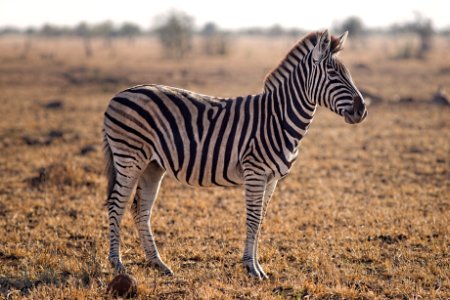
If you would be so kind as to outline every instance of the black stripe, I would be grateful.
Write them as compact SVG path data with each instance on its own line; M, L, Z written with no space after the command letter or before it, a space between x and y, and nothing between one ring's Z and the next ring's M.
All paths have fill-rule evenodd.
M228 173L229 163L230 161L234 143L236 139L236 132L237 126L240 121L240 108L243 101L243 97L238 97L235 101L236 106L235 104L234 111L235 111L234 118L232 122L232 127L228 136L228 139L225 146L224 166L223 171L223 178L227 181L233 184L237 185L238 184L230 179L229 180ZM243 135L246 133L240 133Z
M277 125L276 118L273 116L271 116L269 122L269 127L273 130L270 130L274 132L274 136L276 141L276 144L280 150L275 152L282 153L283 147L281 138L278 126ZM269 133L270 137L272 135L270 131Z
M186 182L189 182L190 177L191 177L197 151L197 144L195 140L194 131L192 125L192 118L191 113L188 108L186 104L180 99L174 95L167 93L166 95L175 103L180 110L184 120L187 136L189 143L189 159L188 166L186 172Z
M263 147L268 158L276 167L278 173L281 173L279 166L271 152L276 150L273 147L273 141L270 134L271 133L267 134L267 130L268 130L270 125L268 121L270 117L269 109L270 105L269 106L271 98L267 97L262 97L261 102L261 115L260 136L260 140ZM267 135L267 140L266 138Z
M131 178L131 177L124 174L117 169L116 170L117 174L121 175L123 177L127 178Z
M196 123L200 141L202 138L204 129L203 122L203 117L206 110L206 105L199 99L192 96L192 92L187 91L183 90L179 90L179 93L184 97L188 99L197 109L197 114L198 114Z
M174 144L177 152L178 162L178 170L172 169L176 178L179 172L183 165L184 161L184 157L183 140L180 134L178 126L176 119L173 115L160 97L155 93L149 89L133 89L128 92L142 94L150 98L152 102L156 104L163 115L167 120L171 128L174 140ZM135 103L125 98L119 98L122 99L126 99L135 109L139 114L144 113L142 115L145 119L149 118L152 119L149 113L141 107ZM164 150L167 157L168 156L173 156L173 154ZM159 133L157 134L162 136L159 128L153 128ZM113 98L114 101L117 98Z
M260 107L260 100L262 103L263 99L266 95L263 94L261 97L259 95L255 97L254 105L254 109L253 113L255 117L254 121L254 125L252 129L252 133L251 136L254 140L253 150L257 150L255 152L259 155L259 159L267 166L269 165L267 161L265 159L261 151L260 147L262 146L257 143L262 141L261 134L257 135L257 131L261 133L261 129L262 125L263 124L259 124L260 114L262 113L263 109L262 104ZM263 122L262 116L261 118L261 123Z
M250 104L252 97L253 96L249 96L245 99L244 108L243 124L242 129L240 135L238 146L238 153L241 153L241 150L245 139L246 133L246 132L248 129L250 117Z
M212 162L211 175L211 182L217 185L220 185L216 180L217 163L218 164L220 158L219 157L220 148L222 147L222 139L223 139L226 128L229 122L230 114L230 108L231 104L232 103L228 102L226 104L224 117L223 118L221 122L222 123L219 131L217 135L217 139L213 142L215 142L212 159L211 164ZM225 167L224 165L224 169L225 171Z
M143 148L144 147L138 147L127 142L127 141L117 138L115 138L108 134L106 134L108 138L117 143L123 144L130 148L135 150L139 150L147 161L148 157L146 153Z
M252 130L251 128L251 133L250 138L254 138L256 135L257 128L259 124L258 125L259 117L259 105L260 95L256 95L253 99L252 103L253 105L253 117L254 115Z
M304 97L302 92L305 88L304 82L302 77L298 75L299 82L296 81L298 80L293 80L293 86L291 83L289 86L290 94L295 95L294 88L295 86L295 91L296 90L301 102L305 103L307 101L306 100L302 98ZM310 119L313 117L312 116L305 112L302 108L299 102L300 101L293 101L294 107L297 112L304 118L306 119Z
M210 120L210 124L209 124L205 139L203 143L203 148L201 152L201 156L200 169L198 181L200 186L202 186L202 182L204 177L207 159L209 153L208 152L211 141L211 137L213 133L217 120L222 112L222 111L219 107L218 109L217 107L218 111L214 117L213 107L207 111L208 120L209 119Z
M133 161L137 161L136 157L130 155L114 152L113 153L112 152L113 156L121 157L123 158L132 159Z
M106 112L105 113L105 117L106 117L112 122L127 132L131 133L139 137L146 142L152 146L152 148L156 149L156 148L153 142L148 138L135 129L128 126L119 121L111 116ZM156 129L156 125L153 119L149 116L148 115L148 120L146 117L146 120L155 131L160 139L160 143L162 147L164 152L170 154L170 152L164 139L164 138L160 132ZM174 169L173 161L172 161L171 157L166 155L166 157L172 170ZM128 101L130 100L124 99Z

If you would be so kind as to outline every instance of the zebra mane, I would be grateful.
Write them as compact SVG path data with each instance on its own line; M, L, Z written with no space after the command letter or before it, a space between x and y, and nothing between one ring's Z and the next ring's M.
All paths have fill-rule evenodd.
M268 91L272 90L276 87L287 78L292 71L300 62L303 57L312 50L317 43L321 32L317 31L308 34L298 41L291 49L285 57L279 64L279 65L267 74L264 80L264 91ZM339 38L331 35L330 52L332 54L338 53L343 48L339 42Z

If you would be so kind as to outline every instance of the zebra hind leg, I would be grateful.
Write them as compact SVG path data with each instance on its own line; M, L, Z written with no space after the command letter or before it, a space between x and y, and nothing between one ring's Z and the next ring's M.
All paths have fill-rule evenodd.
M126 177L120 174L117 174L106 204L108 210L109 222L110 249L109 260L111 264L115 269L116 272L123 273L125 270L122 263L120 255L120 224L128 201L136 183L136 179L132 177Z
M166 275L173 275L172 271L162 260L157 249L151 229L150 219L151 219L152 208L157 196L160 185L164 175L165 171L155 163L150 163L145 170L139 181L138 186L132 207L132 210L135 222L145 253L148 264L153 267L159 270Z
M139 177L141 173L140 169L136 165L136 161L132 160L128 161L124 160L119 164L117 163L112 151L111 146L105 136L104 144L104 148L106 164L106 174L108 182L107 194L108 194L107 200L105 204L108 210L110 247L109 256L109 260L116 272L123 273L125 270L122 263L120 255L120 224L128 201ZM129 167L123 167L127 165Z

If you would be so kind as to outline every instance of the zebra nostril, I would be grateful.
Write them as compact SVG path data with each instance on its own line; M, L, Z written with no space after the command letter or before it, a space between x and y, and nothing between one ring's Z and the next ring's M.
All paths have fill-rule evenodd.
M365 106L362 99L359 95L353 97L353 105L354 113L358 115L362 115L364 113L365 107Z

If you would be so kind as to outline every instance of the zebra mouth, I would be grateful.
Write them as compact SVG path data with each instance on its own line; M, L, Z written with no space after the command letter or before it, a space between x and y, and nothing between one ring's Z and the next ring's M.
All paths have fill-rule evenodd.
M354 124L362 122L366 117L367 115L367 111L365 110L361 115L357 113L346 111L344 111L343 115L344 115L346 123L350 124Z
M346 111L344 111L344 114L345 122L349 124L355 124L355 120L353 118L352 114Z

